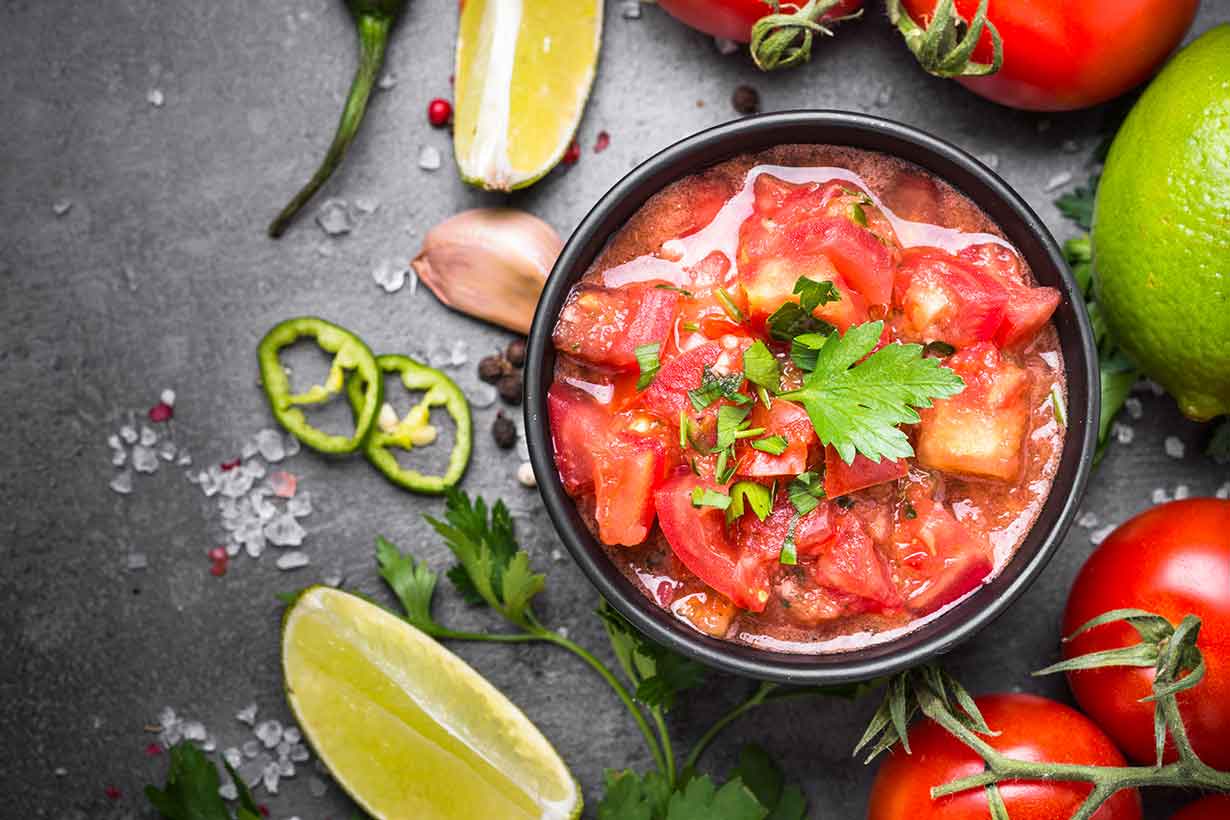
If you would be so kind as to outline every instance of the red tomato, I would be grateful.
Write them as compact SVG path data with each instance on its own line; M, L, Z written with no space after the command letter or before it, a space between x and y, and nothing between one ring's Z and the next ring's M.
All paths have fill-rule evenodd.
M987 16L1003 39L1003 65L995 75L959 80L971 91L1003 105L1032 110L1062 111L1087 107L1112 99L1147 80L1182 39L1194 17L1200 0L1086 0L1074 3L1069 0L989 0ZM937 0L902 0L913 21L922 24L929 19ZM972 59L989 64L993 54L990 33L984 31ZM956 8L966 21L973 18L980 0L956 0Z
M992 344L983 341L950 357L943 362L965 381L965 390L951 398L936 401L932 408L922 410L916 447L917 460L922 466L954 474L1012 482L1020 475L1025 435L1029 420L1028 392L1029 374L1002 356Z
M770 588L766 563L754 555L742 555L726 536L725 513L714 508L692 506L692 491L698 487L721 490L721 486L702 480L689 472L680 471L656 491L654 498L660 527L675 556L695 575L738 607L756 612L763 611L769 598Z
M825 454L825 469L824 482L825 494L830 498L838 498L854 491L904 477L909 471L908 461L903 460L891 460L886 458L877 463L860 454L856 454L853 462L847 465L833 447L827 446Z
M714 368L727 372L742 371L742 351L751 344L750 339L727 336L720 341L708 342L665 361L652 383L642 394L643 405L663 418L678 423L679 411L690 411L694 408L686 393L701 386L705 368Z
M781 399L773 399L771 409L765 409L762 403L757 402L748 420L750 428L765 428L764 436L780 435L786 439L787 447L781 454L775 455L755 449L750 445L751 439L741 440L736 447L736 458L739 464L738 471L740 475L757 477L794 476L806 471L810 444L816 440L815 429L806 412L800 405Z
M749 315L753 320L762 322L786 302L799 302L799 297L794 292L794 287L800 276L820 282L827 281L832 283L839 295L838 300L821 305L812 314L828 322L844 333L851 325L868 321L867 301L849 285L825 255L814 255L806 257L775 257L756 264L750 264L739 272L748 301Z
M582 285L575 290L562 310L554 332L554 342L557 349L594 364L633 368L637 366L635 348L641 345L665 341L670 333L680 296L672 291L646 286L627 286L619 288L609 288L593 285Z
M910 506L902 509L897 521L893 537L901 567L901 587L906 599L906 607L918 615L926 614L958 599L977 587L993 571L993 562L989 548L975 540L955 517L926 493L912 491L909 495Z
M1213 768L1230 769L1230 629L1230 500L1195 499L1174 502L1149 509L1121 526L1095 550L1078 575L1069 596L1063 627L1065 636L1102 612L1125 607L1145 609L1177 623L1188 613L1203 619L1198 641L1207 665L1206 677L1196 688L1179 694L1180 711L1195 751ZM1139 700L1151 693L1152 669L1109 668L1070 673L1068 679L1078 703L1135 762L1144 765L1156 761L1151 704ZM1098 627L1063 645L1065 658L1139 643L1139 635L1127 624L1111 624Z
M771 12L769 6L761 0L659 0L658 5L680 21L712 36L743 42L749 42L752 25L758 20ZM823 16L821 20L831 20L851 14L861 8L864 0L842 0L834 8Z
M651 416L634 411L619 414L613 419L611 434L604 444L594 440L585 445L594 451L595 516L599 529L599 539L607 545L639 546L647 537L654 521L653 490L660 485L677 462L671 431Z
M1201 799L1185 807L1173 816L1170 820L1225 820L1230 817L1230 795L1216 795Z
M894 303L902 309L907 328L922 341L942 341L959 348L994 339L1004 319L1010 293L998 280L980 272L957 257L936 248L916 247L904 250L894 284Z
M1050 287L1034 287L1026 284L1019 259L1014 251L1001 245L987 243L968 247L958 252L958 257L985 275L1000 283L1007 289L1008 298L1004 306L1003 319L994 336L995 343L1002 348L1024 344L1031 340L1048 321L1061 301L1060 291Z
M894 583L886 560L877 549L860 520L849 512L835 515L834 535L832 541L820 549L820 555L813 568L813 578L819 585L855 596L866 601L875 609L900 606L901 597Z
M560 382L554 382L548 391L547 402L557 468L566 490L571 495L576 495L592 486L594 477L593 453L596 444L604 440L611 417L609 412L581 390Z
M820 253L826 256L843 278L871 304L886 305L891 301L893 281L893 253L876 235L843 216L813 218L797 223L785 232L785 238L797 253L804 256Z
M985 791L979 788L933 800L929 789L955 779L985 771L985 763L975 752L930 720L910 728L911 755L898 746L881 766L872 787L867 820L986 820L991 816ZM982 737L990 746L1013 757L1038 761L1109 766L1124 766L1123 756L1093 722L1068 706L1033 695L1005 694L980 697L975 701L991 729L1001 734ZM1057 820L1071 816L1092 788L1089 784L1052 782L1021 781L1001 784L999 788L1012 820ZM1117 792L1093 815L1094 820L1140 820L1142 812L1139 794L1134 790Z

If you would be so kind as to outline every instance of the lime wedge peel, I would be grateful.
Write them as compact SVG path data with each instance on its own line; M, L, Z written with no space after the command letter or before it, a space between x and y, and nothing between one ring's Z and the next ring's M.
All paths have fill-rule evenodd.
M594 79L601 40L603 0L468 0L463 7L459 29L455 71L456 93L454 148L461 175L466 182L491 190L509 191L533 184L559 163L576 131Z
M337 782L376 820L444 820L478 817L498 817L510 820L568 820L581 814L580 788L551 744L513 703L468 665L425 634L385 610L348 593L320 586L308 589L289 608L284 618L282 659L288 702L305 734Z

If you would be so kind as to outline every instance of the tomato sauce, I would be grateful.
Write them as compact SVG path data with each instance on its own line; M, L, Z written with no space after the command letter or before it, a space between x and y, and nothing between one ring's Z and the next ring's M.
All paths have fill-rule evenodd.
M1065 368L1050 318L1061 298L1055 289L1036 286L1028 266L985 213L954 188L906 161L852 148L794 145L736 158L674 183L650 199L613 238L569 296L554 329L558 364L548 403L560 479L610 558L650 599L705 634L781 652L847 651L897 636L961 601L1001 570L1024 540L1049 492L1064 445ZM963 379L964 390L919 409L920 423L903 426L915 455L895 460L847 459L820 442L806 410L796 402L762 396L745 376L744 352L757 341L767 344L779 364L782 393L799 386L808 375L782 328L783 304L799 302L799 289L820 284L830 295L801 320L822 333L842 333L868 322L883 322L880 344L915 344ZM745 418L734 442L721 440L727 411ZM754 484L759 508L739 488Z

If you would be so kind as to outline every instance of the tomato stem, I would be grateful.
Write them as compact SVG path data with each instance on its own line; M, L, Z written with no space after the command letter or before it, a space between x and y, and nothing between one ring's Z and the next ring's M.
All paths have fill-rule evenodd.
M841 0L809 0L806 4L792 13L782 13L778 1L770 2L776 12L760 18L753 26L751 32L750 53L757 66L765 71L791 67L806 62L810 59L812 46L815 35L833 36L832 30L820 22ZM861 9L849 15L824 20L828 22L838 22L860 17L862 13Z
M925 27L917 24L903 6L901 0L887 0L887 11L891 23L898 28L908 47L924 70L935 76L946 78L986 76L997 72L1003 64L1003 44L997 29L987 18L988 0L981 0L973 18L967 23L956 10L953 0L937 0L929 21L925 21ZM991 35L993 55L991 63L974 62L972 55L978 44L984 29Z

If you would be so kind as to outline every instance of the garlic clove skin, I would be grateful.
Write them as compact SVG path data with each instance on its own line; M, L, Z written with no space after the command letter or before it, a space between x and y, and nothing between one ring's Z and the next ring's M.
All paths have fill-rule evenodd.
M562 240L550 225L529 213L511 208L481 208L460 212L432 228L426 236L419 254L411 263L419 279L446 305L458 311L524 335L528 334L538 300L547 277L563 246Z

